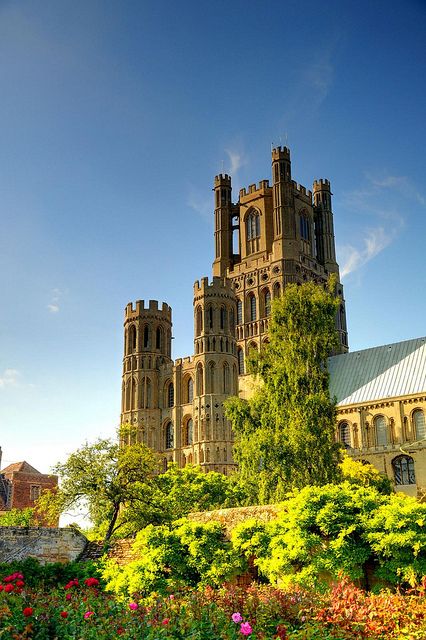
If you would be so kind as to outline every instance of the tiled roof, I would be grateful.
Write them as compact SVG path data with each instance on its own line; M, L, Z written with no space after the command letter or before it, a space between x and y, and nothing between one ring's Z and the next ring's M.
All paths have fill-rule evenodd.
M42 475L41 473L25 461L14 463L9 465L0 472L3 474L10 474L16 472L21 472L29 474L38 475Z
M422 393L426 393L426 337L415 339L335 356L329 358L328 365L330 376L330 395L337 398L338 406L367 402L389 398Z

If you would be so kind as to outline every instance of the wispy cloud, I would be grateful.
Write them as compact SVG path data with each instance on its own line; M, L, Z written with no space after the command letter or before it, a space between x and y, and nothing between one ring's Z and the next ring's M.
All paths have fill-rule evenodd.
M211 196L207 198L205 190L201 190L191 185L187 199L187 203L189 207L190 207L202 217L209 220L213 212L214 204L213 200Z
M334 68L331 62L332 51L330 50L323 53L321 57L317 58L310 66L306 67L302 76L304 83L313 93L312 97L315 102L315 106L317 109L327 96L332 85L334 74Z
M406 223L405 215L400 212L407 208L407 201L416 202L422 206L426 206L426 201L420 190L416 186L407 176L398 176L383 172L380 176L369 174L365 175L367 182L363 187L345 194L342 205L353 213L375 218L379 224L368 224L363 231L358 246L351 244L339 247L338 252L341 257L341 277L345 277L362 267L393 243Z
M48 309L50 313L54 313L55 314L59 312L60 310L59 302L61 297L62 293L60 290L55 288L51 292L50 302L48 303L47 308Z
M20 375L18 371L14 369L5 369L3 373L0 377L0 389L8 386L12 386L17 384L18 379L19 375Z
M357 248L351 245L341 246L340 253L345 256L343 264L341 268L341 277L342 279L351 273L357 270L363 266L387 247L393 241L398 232L387 232L384 227L378 227L367 230L366 234L363 240L361 248Z
M370 182L374 187L393 189L400 192L403 196L416 201L423 206L426 206L426 198L407 176L384 175L383 177L375 177L367 174L367 176Z
M242 166L246 165L248 160L246 155L242 152L230 149L225 149L225 151L228 156L230 165L228 171L231 176L234 177Z

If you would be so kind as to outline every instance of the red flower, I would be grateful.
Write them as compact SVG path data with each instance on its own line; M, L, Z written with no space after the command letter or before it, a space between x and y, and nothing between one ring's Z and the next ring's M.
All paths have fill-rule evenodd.
M69 601L70 599L71 601L71 597L72 597L70 593L67 593L65 597L67 598L65 599Z
M14 586L12 584L8 584L4 587L4 591L8 593L9 593L14 590Z
M99 580L95 578L89 578L84 581L87 586L92 587L90 586L95 586L99 585Z
M24 607L23 614L25 617L29 617L33 615L33 608L29 607L25 608Z
M164 620L163 618L162 625L164 625L165 626L169 624L170 619L169 618L165 618Z
M23 580L19 579L16 582L16 587L23 587L25 584Z
M3 585L0 584L0 593L3 589Z
M66 618L68 617L68 612L66 611L61 611L60 614L61 617L65 619Z

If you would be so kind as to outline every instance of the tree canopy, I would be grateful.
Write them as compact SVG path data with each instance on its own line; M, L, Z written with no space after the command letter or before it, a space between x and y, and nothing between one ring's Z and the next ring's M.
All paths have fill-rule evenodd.
M338 345L335 319L339 301L335 295L335 280L331 278L326 288L311 282L300 285L288 285L280 298L274 300L269 328L269 344L263 345L261 353L251 352L248 362L248 370L256 376L259 384L253 397L247 401L233 397L226 404L227 415L231 419L235 435L234 457L239 466L240 477L250 496L250 501L263 503L282 499L289 489L312 485L320 485L338 480L340 476L339 462L341 457L340 447L335 441L335 402L329 397L329 375L327 369L327 358Z

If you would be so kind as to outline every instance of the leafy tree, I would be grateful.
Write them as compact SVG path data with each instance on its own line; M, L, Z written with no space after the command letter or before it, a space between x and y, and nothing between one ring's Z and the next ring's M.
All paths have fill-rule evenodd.
M227 415L231 419L236 436L234 455L238 463L241 481L247 486L250 501L263 503L282 499L289 488L326 484L339 479L341 450L334 437L335 427L335 402L329 397L329 376L326 365L327 359L337 345L335 318L339 302L334 294L335 280L331 278L326 289L313 283L287 286L281 298L274 300L269 328L270 343L259 353L252 353L249 359L249 370L257 376L259 383L257 391L249 401L233 398L226 405Z
M352 484L360 486L368 486L376 488L379 492L387 495L392 493L392 485L390 480L379 472L373 465L359 461L356 461L345 453L344 453L340 467L344 480Z
M156 508L154 495L153 480L158 469L158 457L142 443L136 443L124 446L107 439L99 439L92 444L87 443L70 455L66 462L57 464L53 471L60 477L60 488L55 492L47 492L41 496L36 507L49 515L52 519L57 518L59 514L83 504L87 505L89 516L95 527L104 527L106 542L119 529L128 525L128 516L132 518L135 509L155 512Z

